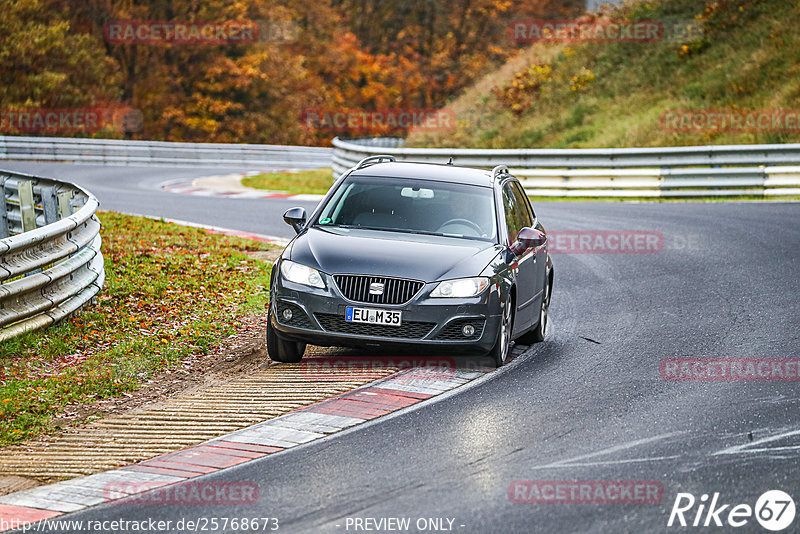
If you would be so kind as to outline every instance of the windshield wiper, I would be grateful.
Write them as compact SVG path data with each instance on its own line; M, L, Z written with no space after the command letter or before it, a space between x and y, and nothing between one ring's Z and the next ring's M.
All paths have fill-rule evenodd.
M313 225L314 227L325 228L344 228L348 229L353 228L360 228L360 226L353 225L339 224L330 223L322 224L318 223Z
M424 235L441 236L445 236L445 234L420 230L400 229L389 229L392 231L415 234Z
M454 234L407 229L366 226L360 225L330 224L326 224L322 225L318 224L314 226L322 228L334 228L357 229L363 229L377 231L386 231L400 233L443 237L456 238L486 241L491 241L491 238L478 236L467 236L458 234Z
M378 231L387 231L407 233L416 233L430 235L444 235L441 234L408 229L396 228L378 227L361 225L341 224L315 224L314 226L322 228L334 228L357 229L362 229Z

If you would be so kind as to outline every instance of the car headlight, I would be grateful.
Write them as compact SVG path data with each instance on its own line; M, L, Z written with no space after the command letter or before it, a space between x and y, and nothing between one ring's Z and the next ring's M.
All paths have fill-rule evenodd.
M485 277L474 277L443 281L440 282L429 296L434 297L448 297L463 298L476 296L489 286L489 280Z
M295 283L324 289L325 285L320 273L315 269L287 260L281 262L280 270L284 279Z

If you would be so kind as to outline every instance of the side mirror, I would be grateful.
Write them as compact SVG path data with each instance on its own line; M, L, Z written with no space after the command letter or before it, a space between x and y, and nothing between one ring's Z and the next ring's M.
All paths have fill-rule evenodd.
M546 243L547 239L546 235L541 231L526 226L525 228L521 229L517 237L517 240L511 245L510 249L514 254L518 256L532 248L537 248L542 246Z
M299 233L306 222L307 217L306 210L302 207L294 207L286 211L283 216L284 221L288 224L293 227L297 234Z

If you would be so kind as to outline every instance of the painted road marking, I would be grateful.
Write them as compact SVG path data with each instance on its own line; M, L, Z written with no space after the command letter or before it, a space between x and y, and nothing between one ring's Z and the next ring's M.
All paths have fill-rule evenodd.
M544 469L560 467L571 467L576 465L581 460L593 458L600 456L607 455L622 451L631 449L640 446L684 434L686 432L671 432L650 437L638 439L613 446L605 449L581 455L568 459L561 460L545 465L532 467L532 469ZM639 460L648 460L646 459L636 459Z
M789 430L775 435L760 439L747 443L730 447L714 453L714 455L722 455L748 453L763 452L776 452L783 451L800 450L800 445L796 445L773 447L759 447L761 445L800 435L800 430Z

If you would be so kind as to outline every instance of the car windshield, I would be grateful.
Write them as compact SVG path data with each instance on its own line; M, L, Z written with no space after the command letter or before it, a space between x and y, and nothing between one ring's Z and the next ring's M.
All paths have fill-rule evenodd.
M322 210L314 224L325 227L364 228L400 232L446 236L494 241L496 237L496 223L493 190L487 187L434 181L378 177L349 176L338 188Z

